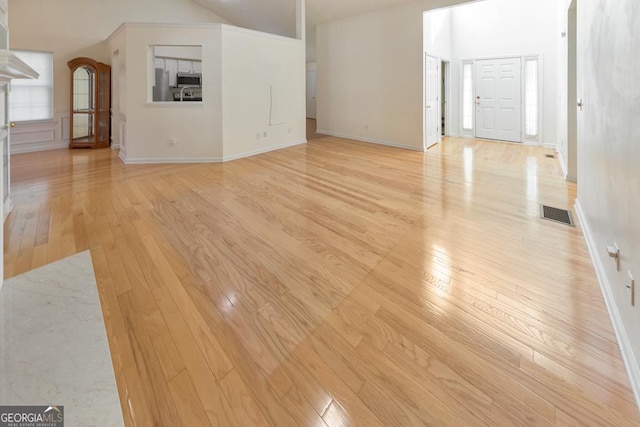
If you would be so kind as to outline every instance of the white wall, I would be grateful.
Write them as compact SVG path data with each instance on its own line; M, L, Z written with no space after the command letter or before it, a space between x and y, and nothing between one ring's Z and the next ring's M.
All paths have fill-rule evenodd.
M541 127L544 145L555 146L557 141L558 88L557 83L558 32L557 0L488 0L452 8L452 51L454 55L452 66L452 110L459 113L452 116L452 129L457 129L461 134L461 110L460 106L461 96L461 61L467 59L541 54L544 66L543 75L543 123Z
M425 13L423 18L424 26L424 42L423 40L424 51L430 55L439 57L445 60L451 61L453 56L452 47L452 17L451 8L446 8Z
M155 46L155 57L161 57L176 58L181 59L194 60L198 61L202 59L202 50L200 46L168 46Z
M122 0L63 0L53 1L31 0L9 0L9 8L11 16L10 29L10 42L13 49L21 49L50 51L54 52L54 99L55 123L37 125L43 129L39 132L32 132L30 128L22 129L22 135L13 139L12 148L13 152L62 147L69 143L63 138L68 131L62 128L65 122L68 126L70 81L67 62L75 57L84 56L90 57L101 62L110 63L112 54L107 48L106 38L123 22L169 22L173 23L226 22L221 18L190 0L138 0L134 1Z
M223 25L222 40L222 84L224 160L229 160L306 142L306 93L305 50L304 41Z
M599 1L593 0L578 0L578 97L583 97L584 109L578 115L578 204L584 229L618 335L639 405L640 397L640 297L636 295L636 307L631 306L629 293L625 287L628 283L627 270L631 270L638 282L640 278L640 175L640 129L638 118L640 114L640 58L637 54L640 50L640 3L634 0ZM615 264L607 254L605 246L617 242L621 255L621 271L616 271ZM636 294L640 294L640 285L636 283Z
M114 129L120 129L125 122L124 146L120 146L122 159L130 163L139 163L173 161L212 161L222 157L221 49L221 26L216 24L189 26L150 24L124 24L110 39L110 52L120 52L120 76L124 79L125 93L119 93L120 113L114 115ZM150 102L150 81L153 77L153 57L150 46L157 45L168 45L173 43L180 45L202 45L203 91L203 103L179 103L175 102L159 103ZM173 138L175 145L170 143Z
M465 58L542 53L545 68L544 97L544 116L543 135L545 144L556 144L557 128L557 89L556 85L557 37L557 7L554 0L489 0L455 8L452 12L451 49L447 49L447 35L446 20L441 34L430 41L431 22L427 21L427 33L423 34L423 19L432 20L431 16L423 17L423 11L465 2L459 1L417 1L401 6L323 24L318 27L316 49L318 68L318 130L324 133L422 150L423 49L441 52L441 57L454 56L452 64L452 111L458 111L459 95L460 59ZM459 115L454 113L451 118L453 133L460 127ZM505 21L504 16L514 16Z
M128 163L181 162L214 162L230 160L306 142L305 103L305 59L303 41L220 24L182 25L138 24L124 24L109 40L110 52L119 52L120 64L117 74L121 81L117 85L120 111L114 111L114 139L126 141L120 148L120 157ZM202 45L203 103L150 102L149 86L153 76L153 57L151 45Z
M316 62L316 26L306 26L306 62Z
M317 30L316 51L318 68L317 79L318 132L399 146L419 150L423 150L423 11L465 2L460 0L420 0L396 7L372 12L358 16L330 22L319 25Z

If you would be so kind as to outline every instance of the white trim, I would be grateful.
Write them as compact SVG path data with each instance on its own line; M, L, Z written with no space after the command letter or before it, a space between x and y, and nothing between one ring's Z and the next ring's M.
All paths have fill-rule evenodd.
M612 291L612 287L604 269L602 261L596 248L595 240L578 199L574 206L578 217L596 273L606 305L620 349L623 359L635 397L638 408L640 408L640 366L636 358L614 297Z
M441 66L442 68L442 63L446 63L446 73L444 74L445 96L445 111L441 112L445 119L445 126L443 131L444 135L440 135L440 142L442 141L442 137L444 137L452 135L452 104L451 100L452 96L452 90L451 86L452 80L451 72L452 66L452 60L445 58L441 58ZM445 70L441 69L441 73ZM440 103L442 105L442 99Z
M300 39L283 36L235 26L223 23L154 23L132 22L124 22L105 40L109 42L125 29L129 27L158 28L176 28L199 29L214 29L235 31L267 38L275 39L297 43L303 43ZM177 43L166 43L169 45Z
M564 179L567 180L568 176L567 167L561 152L556 147L556 151L561 168Z
M307 143L307 138L275 146L271 146L266 148L255 150L239 154L230 156L224 156L223 154L222 162L226 162L248 157L269 152L305 144Z
M10 195L9 195L3 204L3 215L4 213L3 224L7 221L6 220L9 214L10 214L14 207L14 203L13 203L11 198Z
M567 166L563 156L561 152L556 148L556 152L558 156L559 163L560 163L564 179L567 181L572 182L577 182L577 177L571 176L568 173Z
M39 77L39 73L37 72L21 60L13 53L8 50L2 49L0 52L0 77L10 79L36 79Z
M125 157L121 151L119 158L126 164L185 164L208 163L217 163L222 162L222 158L218 157L206 157L184 158L166 158L160 157L136 158L130 159Z
M18 144L11 144L11 155L16 154L44 151L59 149L64 149L68 148L68 142L60 141L56 141L52 142L44 143L39 142Z
M41 151L56 149L67 148L69 143L69 112L56 113L53 120L38 121L30 122L18 122L15 128L11 130L10 150L11 154Z
M404 149L415 151L424 152L427 150L423 147L419 147L400 144L393 142L351 135L334 132L323 130L317 130L316 133L319 134L342 138L349 139L357 141L370 143Z
M523 55L521 58L521 74L522 126L522 142L531 142L538 146L545 146L544 139L544 92L544 71L543 54L532 54L530 55ZM538 133L535 137L527 136L526 133L526 60L534 60L537 62L538 70Z
M471 64L472 103L473 105L473 100L475 93L475 71L474 60L462 60L460 64L459 85L459 107L458 111L459 121L459 134L466 137L475 138L475 106L472 105L472 129L464 129L464 64Z
M185 108L189 107L193 108L195 107L204 108L204 101L147 101L145 105L146 107L161 108Z
M120 159L126 164L186 164L209 163L222 163L266 153L299 145L306 144L308 140L304 139L289 143L246 152L235 155L218 157L155 157L133 158L128 158L124 152L120 150L119 155Z

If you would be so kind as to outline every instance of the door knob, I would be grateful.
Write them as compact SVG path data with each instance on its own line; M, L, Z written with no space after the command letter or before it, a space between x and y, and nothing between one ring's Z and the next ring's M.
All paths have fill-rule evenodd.
M17 125L16 124L15 122L10 122L10 127L13 128Z
M427 105L426 108L429 109L432 107L429 105Z

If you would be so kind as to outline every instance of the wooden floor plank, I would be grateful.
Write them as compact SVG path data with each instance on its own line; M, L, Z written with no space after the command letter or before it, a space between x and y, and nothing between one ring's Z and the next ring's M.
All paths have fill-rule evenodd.
M558 160L545 158L550 149L449 137L423 154L326 136L303 145L223 164L123 165L115 150L58 150L12 155L12 199L16 205L5 225L5 277L10 277L87 249L91 250L125 425L265 425L274 426L395 425L542 425L640 425L640 419L616 339L581 230L538 219L539 203L572 209L577 185L564 181Z

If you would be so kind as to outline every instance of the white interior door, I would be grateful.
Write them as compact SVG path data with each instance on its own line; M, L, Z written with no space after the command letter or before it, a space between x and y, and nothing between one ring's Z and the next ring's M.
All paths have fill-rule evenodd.
M482 138L518 142L522 142L521 125L521 58L505 58L498 59L479 60L475 62L476 98L476 138Z
M424 113L425 135L425 144L427 149L436 143L440 140L439 126L440 116L440 104L439 100L440 84L440 66L441 62L438 58L427 55L425 57L425 106Z
M316 70L308 70L306 74L306 106L307 118L316 119Z

